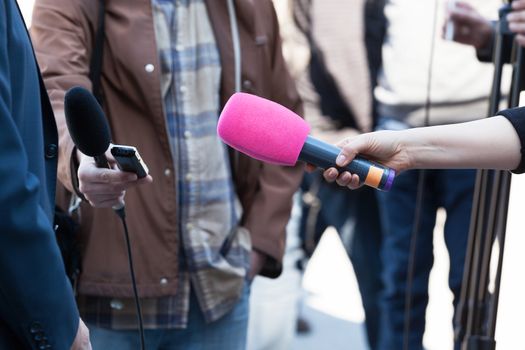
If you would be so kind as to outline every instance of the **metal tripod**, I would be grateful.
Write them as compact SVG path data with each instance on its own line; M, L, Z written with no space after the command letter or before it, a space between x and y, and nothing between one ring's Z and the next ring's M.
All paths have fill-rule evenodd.
M461 350L496 350L495 334L505 240L507 217L511 179L511 174L506 171L481 170L477 173L473 204L461 294L454 321L455 329L455 340L461 344ZM506 15L511 12L510 1L499 10L499 20L497 24L493 60L495 69L492 89L490 99L489 116L496 115L499 109L501 98L501 87L503 66L505 62L505 44L512 41L512 34L509 30ZM512 43L512 57L513 69L512 82L508 102L509 108L518 106L520 93L525 77L522 67L524 59L523 48L515 43ZM497 242L499 251L493 293L489 292L490 263L495 242Z

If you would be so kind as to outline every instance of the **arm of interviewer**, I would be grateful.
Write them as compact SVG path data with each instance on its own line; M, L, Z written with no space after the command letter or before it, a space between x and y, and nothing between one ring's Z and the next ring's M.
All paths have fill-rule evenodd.
M498 116L466 123L410 129L401 131L383 131L360 135L343 141L338 145L343 148L337 160L338 166L345 166L358 154L378 162L399 172L410 169L466 168L511 170L519 168L522 159L521 150L521 143L524 135L519 136L513 124L503 116ZM346 172L339 174L336 168L329 168L324 173L325 179L330 182L336 181L340 185L354 189L360 186L357 175Z

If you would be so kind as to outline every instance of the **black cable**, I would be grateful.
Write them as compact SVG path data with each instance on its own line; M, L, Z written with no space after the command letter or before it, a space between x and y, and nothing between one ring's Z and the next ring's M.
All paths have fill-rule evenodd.
M134 269L130 242L127 224L126 222L125 207L121 207L123 208L113 210L120 218L124 228L124 234L127 248L128 260L133 290L139 327L140 343L140 350L146 350L144 335L143 322L140 301L137 289Z
M426 175L426 170L419 170L416 203L416 209L414 215L413 228L411 238L409 256L409 260L407 268L407 287L405 293L404 330L403 335L403 350L409 350L410 316L410 312L412 300L412 289L414 273L415 260L421 215ZM434 0L434 9L432 35L430 55L427 76L426 97L424 111L424 126L428 126L430 122L431 90L432 75L436 37L436 30L438 7L438 1Z

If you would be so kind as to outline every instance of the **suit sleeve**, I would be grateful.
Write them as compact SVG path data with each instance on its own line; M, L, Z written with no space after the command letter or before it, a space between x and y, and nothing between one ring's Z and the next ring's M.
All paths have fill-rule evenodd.
M261 173L259 177L259 188L249 212L246 216L244 225L250 230L253 247L268 256L267 262L260 274L269 277L278 277L282 270L282 259L284 254L286 237L286 226L290 217L293 195L298 189L303 173L304 165L300 163L294 167L283 167L264 163L261 168ZM302 104L294 83L286 67L281 49L281 42L277 20L272 3L268 1L269 10L268 20L273 22L273 35L271 39L273 51L271 81L273 94L270 99L285 106L302 116Z
M65 273L50 221L39 201L39 179L28 170L28 162L22 140L12 116L11 101L17 96L11 96L8 52L9 48L6 9L0 5L0 147L0 209L0 318L27 348L38 348L33 336L38 333L48 338L48 342L58 349L69 349L77 332L79 317L75 304L72 291ZM27 116L38 120L41 116Z

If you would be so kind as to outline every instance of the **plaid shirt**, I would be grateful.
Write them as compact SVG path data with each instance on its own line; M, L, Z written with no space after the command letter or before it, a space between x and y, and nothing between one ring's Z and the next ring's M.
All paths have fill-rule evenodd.
M204 0L152 0L153 12L161 69L161 81L167 129L170 138L172 155L176 170L179 214L178 219L181 245L179 254L180 268L178 293L174 296L154 299L142 299L142 308L145 328L186 328L191 287L196 296L204 316L208 322L216 320L232 309L240 297L249 263L250 239L248 230L237 226L240 215L232 182L227 149L216 135L221 75L220 58ZM134 303L132 299L91 297L80 296L78 300L83 319L100 327L116 329L132 329L137 327Z

